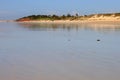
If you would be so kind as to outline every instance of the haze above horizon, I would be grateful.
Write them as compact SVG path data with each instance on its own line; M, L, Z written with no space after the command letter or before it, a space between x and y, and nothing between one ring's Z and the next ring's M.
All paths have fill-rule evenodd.
M94 0L80 0L82 1L78 0L49 0L50 1L46 0L19 0L21 1L13 0L14 1L8 0L1 0L0 3L0 20L6 20L15 19L25 16L35 14L55 14L59 15L66 14L71 13L69 14L74 14L78 13L80 15L87 14L104 13L120 12L120 4L119 6L120 0L98 0L100 1Z

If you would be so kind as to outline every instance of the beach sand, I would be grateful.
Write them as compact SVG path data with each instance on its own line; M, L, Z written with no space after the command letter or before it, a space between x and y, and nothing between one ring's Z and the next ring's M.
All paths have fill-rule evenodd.
M19 23L110 23L108 24L113 23L111 24L116 23L120 23L120 20L71 20L73 21L69 20L53 20L55 21L47 20L37 20L39 21L36 20L34 21L19 21Z

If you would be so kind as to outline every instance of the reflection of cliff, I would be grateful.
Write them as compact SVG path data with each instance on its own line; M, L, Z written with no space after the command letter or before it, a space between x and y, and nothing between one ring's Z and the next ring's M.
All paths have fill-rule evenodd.
M60 29L67 30L74 30L72 29L78 30L82 29L87 30L102 31L108 30L111 31L120 30L120 23L18 23L19 25L25 28L27 28L33 30L56 30Z

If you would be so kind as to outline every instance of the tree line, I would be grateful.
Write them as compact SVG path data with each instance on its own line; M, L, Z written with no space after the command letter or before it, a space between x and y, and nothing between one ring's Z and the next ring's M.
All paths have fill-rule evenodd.
M24 20L74 20L79 18L80 17L77 13L74 15L69 14L65 15L61 15L61 16L53 14L54 15L32 15L28 16L18 19L17 20L17 21Z

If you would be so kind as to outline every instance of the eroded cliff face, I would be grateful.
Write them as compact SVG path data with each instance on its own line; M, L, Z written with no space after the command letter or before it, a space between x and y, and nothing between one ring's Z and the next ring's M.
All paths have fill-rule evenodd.
M17 21L31 21L31 19L29 18L21 18L19 19L15 20Z

